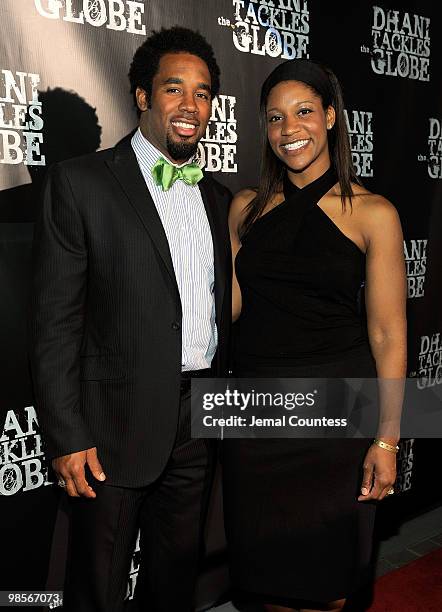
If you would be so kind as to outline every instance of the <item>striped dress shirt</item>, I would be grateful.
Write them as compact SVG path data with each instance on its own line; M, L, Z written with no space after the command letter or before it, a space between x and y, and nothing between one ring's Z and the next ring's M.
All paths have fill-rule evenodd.
M168 242L182 306L182 371L209 368L217 347L217 330L215 321L214 278L214 260L212 236L201 194L198 185L192 186L188 185L181 180L177 180L168 191L163 191L161 187L155 184L151 171L158 158L165 156L148 141L138 129L132 138L132 146L145 181L153 200L165 231Z

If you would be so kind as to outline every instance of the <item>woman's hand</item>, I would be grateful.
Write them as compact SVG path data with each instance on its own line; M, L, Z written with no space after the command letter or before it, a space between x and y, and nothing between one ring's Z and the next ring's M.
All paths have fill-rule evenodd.
M369 449L364 460L363 471L363 479L361 487L361 494L358 498L358 501L377 500L382 500L388 493L395 481L396 477L396 453L383 449L373 443Z

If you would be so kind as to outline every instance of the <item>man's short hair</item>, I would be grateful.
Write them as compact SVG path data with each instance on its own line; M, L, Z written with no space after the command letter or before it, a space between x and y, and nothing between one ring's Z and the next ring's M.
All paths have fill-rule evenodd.
M131 92L134 98L135 106L137 107L135 92L138 86L146 92L150 107L153 79L158 71L160 60L163 55L170 53L187 53L197 56L206 63L211 77L211 93L212 97L216 96L219 90L220 82L220 70L214 55L213 48L200 33L186 28L175 26L169 29L162 28L158 31L154 31L137 50L134 55L129 72L129 77L131 88Z

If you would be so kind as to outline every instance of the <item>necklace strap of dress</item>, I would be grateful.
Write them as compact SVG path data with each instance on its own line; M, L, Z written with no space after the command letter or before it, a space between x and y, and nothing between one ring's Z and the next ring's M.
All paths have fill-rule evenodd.
M330 167L326 172L316 179L302 188L297 187L290 179L287 171L284 175L283 180L283 189L286 202L294 198L303 200L307 198L311 201L311 205L315 205L333 186L338 180L336 172L334 168Z
M290 181L287 171L284 176L283 185L285 200L288 205L289 211L290 223L293 235L297 234L307 211L314 207L318 202L333 186L337 181L337 176L334 168L330 167L326 172L303 188L299 188Z

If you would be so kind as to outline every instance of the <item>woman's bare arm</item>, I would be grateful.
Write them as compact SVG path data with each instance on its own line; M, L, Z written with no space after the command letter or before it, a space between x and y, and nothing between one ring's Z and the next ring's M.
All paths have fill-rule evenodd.
M404 381L406 374L406 279L403 249L403 237L397 210L385 198L377 197L364 212L364 231L367 239L366 298L367 320L369 340L373 355L375 359L379 385L379 420L377 437L392 445L396 445L400 435L400 417L402 408ZM364 481L362 487L371 490L364 498L383 499L394 480L396 465L396 458L394 453L373 445L368 452L364 466Z
M233 268L232 287L232 319L234 323L240 317L242 302L240 288L236 277L235 266L235 262L236 256L241 247L241 243L239 235L239 230L246 214L246 208L250 201L256 196L256 192L251 189L244 189L236 194L232 201L229 216L229 227L231 244Z

